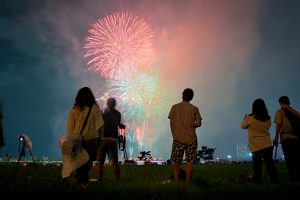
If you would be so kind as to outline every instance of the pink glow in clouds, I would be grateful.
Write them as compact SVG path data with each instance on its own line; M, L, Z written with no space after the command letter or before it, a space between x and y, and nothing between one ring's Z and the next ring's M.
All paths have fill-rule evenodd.
M225 72L224 76L226 76L227 70L242 71L246 68L249 60L258 46L259 42L258 32L256 20L257 14L257 6L255 1L246 1L230 0L225 2L219 1L201 1L195 0L186 5L181 13L179 13L165 5L164 10L160 12L162 17L174 20L172 21L167 21L166 27L162 27L157 43L161 44L160 53L163 67L161 68L165 75L164 77L171 80L176 87L182 88L189 83L198 87L205 83L210 82L210 76ZM172 78L169 77L172 70Z
M193 1L185 1L184 5L180 3L172 5L170 2L159 4L155 9L151 10L155 15L152 20L156 27L155 30L157 36L155 44L159 46L158 50L159 60L162 80L169 83L177 92L178 96L177 102L181 101L181 93L184 88L189 87L193 88L195 92L195 96L192 103L198 106L203 116L203 125L198 131L199 141L199 145L206 144L214 147L221 134L240 133L239 126L222 126L225 124L224 117L230 120L238 121L240 117L234 118L240 115L239 110L234 110L237 98L241 92L236 90L239 82L240 75L247 73L251 60L259 45L259 32L257 24L258 10L258 5L257 1L232 0L226 1L205 1L195 0ZM158 136L153 138L157 141L156 145L163 149L164 140L160 140ZM168 121L166 120L166 127L165 131L169 131L168 127ZM238 135L229 137L238 138ZM226 114L230 113L230 119ZM222 125L217 122L223 121ZM231 148L236 148L233 144Z
M223 130L223 127L215 125L215 121L221 121L223 116L219 113L232 113L233 116L240 113L233 113L229 110L235 103L234 97L239 93L235 89L239 80L239 74L247 71L248 65L252 55L256 50L259 44L258 30L256 21L257 13L257 3L253 1L230 0L225 2L215 1L206 1L192 0L185 3L174 3L170 1L161 2L156 4L151 1L143 1L140 5L142 9L135 12L149 20L155 33L153 40L157 52L155 60L160 71L160 78L162 83L169 85L176 91L178 98L171 102L167 102L165 106L170 108L172 104L181 101L181 93L184 88L189 87L193 88L195 92L195 96L192 103L200 107L200 111L203 115L203 125L199 131L201 133L210 133L199 136L201 143L208 144L213 144ZM170 132L167 119L160 122L164 125L152 131L151 135L153 147L159 147L159 151L168 152L163 144L167 141L160 139L164 133ZM147 147L147 136L144 141L140 139L139 142L143 142ZM150 7L151 12L143 10Z
M102 16L110 16L110 14L130 11L133 16L138 16L146 20L155 34L152 40L155 51L154 59L155 67L159 68L160 83L171 86L178 98L163 105L169 109L172 104L181 101L181 93L184 88L189 87L194 88L195 94L192 104L198 105L203 116L203 126L198 130L199 145L216 146L221 137L241 138L239 126L232 123L240 120L241 107L235 107L242 104L236 101L239 95L246 92L237 90L241 75L247 74L252 60L252 56L256 51L260 43L258 23L259 7L259 1L237 0L189 0L185 1L175 0L112 1L101 0L91 3L73 4L63 7L52 1L44 12L52 19L50 23L54 25L59 34L63 34L62 41L57 40L57 44L64 43L69 39L68 43L74 44L80 44L84 43L80 36L86 33L89 24ZM107 83L107 79L90 78L89 73L81 73L85 67L84 58L78 55L84 54L81 47L73 51L66 51L64 59L69 61L67 66L71 73L76 75L77 84L87 84L100 91L98 96L102 96L106 92L100 89ZM144 138L148 139L151 134L153 156L160 156L162 152L167 156L171 149L171 134L166 113L159 125L152 126L150 131L145 132ZM227 149L230 147L234 148L233 140L219 142ZM60 8L61 17L52 14L53 10ZM116 9L112 8L120 3L123 4ZM57 70L61 70L61 65L57 64ZM222 147L218 146L218 151L222 151ZM54 120L61 125L61 120ZM150 143L145 140L144 144ZM79 45L74 45L75 49ZM108 67L106 72L110 72ZM77 41L73 42L74 37Z

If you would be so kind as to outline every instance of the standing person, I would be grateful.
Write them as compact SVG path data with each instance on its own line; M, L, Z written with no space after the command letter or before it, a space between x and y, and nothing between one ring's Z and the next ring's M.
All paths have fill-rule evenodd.
M70 111L68 116L67 131L67 135L79 135L82 128L87 117L89 110L91 110L86 123L81 135L83 136L82 146L87 152L89 156L89 160L84 164L77 169L75 176L73 180L71 180L71 186L74 187L79 185L84 188L86 187L89 181L89 172L93 165L93 163L96 159L97 151L99 143L99 134L104 124L102 114L99 107L96 102L95 98L89 87L84 87L79 90L75 99L75 103Z
M4 146L5 146L4 140L3 127L3 121L2 123L3 119L2 110L2 105L0 101L0 148Z
M248 144L249 148L252 153L253 167L253 178L255 183L262 183L262 161L263 159L272 183L279 183L278 174L272 157L273 152L272 139L271 140L269 129L271 125L271 118L268 113L268 111L263 100L261 99L256 99L253 103L252 108L252 112L249 116L245 116L241 124L241 128L248 130Z
M288 170L289 178L292 181L300 181L300 163L299 159L300 145L300 139L296 136L288 119L286 115L284 110L287 109L300 119L300 115L299 112L290 106L290 101L288 97L286 96L281 96L279 99L280 109L278 109L275 115L274 122L276 125L276 133L275 137L273 141L274 145L278 145L278 140L280 135L280 143L281 143L284 156L287 169Z
M116 103L116 99L114 98L108 98L106 104L107 106L104 111L103 115L104 123L105 121L104 128L104 134L102 138L101 139L100 146L98 152L97 160L99 161L99 167L98 165L97 175L98 181L102 181L103 179L103 175L104 165L106 154L108 154L110 162L111 162L116 180L118 181L120 178L120 167L118 161L118 143L119 129L118 129L121 123L121 113L117 110L115 109Z
M196 128L201 126L202 119L198 108L190 103L193 98L194 94L193 90L187 87L182 94L182 102L176 104L172 106L168 116L170 120L170 126L172 134L173 140L172 150L171 155L171 159L173 162L173 169L174 179L177 183L179 180L180 166L182 162L184 153L187 163L185 171L185 181L186 183L190 182L191 176L192 176L193 166L197 159L197 141Z

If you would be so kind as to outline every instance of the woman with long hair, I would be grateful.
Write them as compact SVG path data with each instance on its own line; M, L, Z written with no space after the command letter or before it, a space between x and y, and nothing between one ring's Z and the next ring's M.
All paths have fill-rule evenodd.
M103 119L102 114L94 96L90 88L86 87L82 87L78 92L76 96L74 104L68 115L67 134L73 136L80 135L81 129L83 128L81 135L82 135L82 146L87 152L89 156L89 160L84 164L77 169L74 177L71 181L71 186L73 187L77 186L86 187L89 181L89 172L93 165L93 163L96 159L97 151L99 143L99 136L103 127L104 123ZM87 118L86 125L83 124Z
M248 129L248 144L249 148L252 153L253 167L253 181L256 183L262 183L262 161L263 159L272 183L279 183L279 179L277 171L272 157L273 155L273 148L272 141L270 135L269 129L271 125L271 118L268 113L265 103L262 99L256 99L253 103L252 108L252 112L249 116L246 115L243 120L241 124L241 128Z

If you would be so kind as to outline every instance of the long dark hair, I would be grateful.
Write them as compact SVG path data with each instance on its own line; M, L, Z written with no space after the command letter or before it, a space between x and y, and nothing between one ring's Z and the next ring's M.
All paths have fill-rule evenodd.
M90 88L86 87L80 88L75 99L74 107L79 107L81 111L85 106L90 107L94 105L94 104L98 104L96 102L96 100Z
M252 114L250 115L254 115L254 118L261 121L266 121L270 119L271 118L268 113L268 111L264 102L263 99L257 99L253 102L252 109Z

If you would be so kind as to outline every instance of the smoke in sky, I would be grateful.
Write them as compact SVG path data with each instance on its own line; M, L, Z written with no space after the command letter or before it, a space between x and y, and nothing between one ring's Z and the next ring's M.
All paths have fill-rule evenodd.
M0 22L8 28L0 30L0 41L7 50L1 50L1 91L6 91L0 97L3 102L3 111L7 144L3 151L15 153L17 143L14 136L24 131L33 140L33 150L38 155L48 155L52 158L59 158L58 137L65 133L67 114L73 103L77 90L83 86L88 86L94 91L96 96L101 96L106 80L94 72L87 70L87 61L84 57L84 40L92 23L100 18L118 11L130 11L148 21L154 32L154 43L156 54L156 63L159 67L162 81L171 87L177 95L177 101L170 102L170 106L181 101L181 93L186 86L194 89L195 95L191 103L199 107L203 120L203 126L197 130L199 147L204 146L215 147L217 156L235 155L236 144L247 143L247 132L239 127L244 114L250 113L252 101L256 98L265 98L272 116L277 107L277 98L289 87L288 83L277 83L279 75L275 72L272 77L267 77L272 69L280 69L279 65L285 63L288 57L289 72L285 72L283 79L298 71L299 60L293 52L300 48L294 46L292 51L273 59L271 52L278 56L281 48L287 50L290 46L280 41L286 32L291 32L294 40L299 41L299 29L293 29L298 15L281 15L266 9L266 5L258 1L235 0L221 1L192 0L184 1L177 0L155 1L110 1L106 0L92 1L33 1L31 5L28 0L17 3L13 1L6 1L7 11L1 11ZM167 113L155 130L155 138L151 137L152 156L169 158L172 140ZM291 91L286 95L294 95L294 100L300 100L298 93L299 87L294 84ZM274 4L275 10L283 6ZM290 81L295 82L296 78L294 74ZM265 78L270 78L270 83L265 83ZM274 32L274 36L270 38L266 36ZM293 8L291 13L300 13ZM270 92L275 87L280 91ZM285 8L296 7L288 4ZM268 15L261 13L266 11Z

